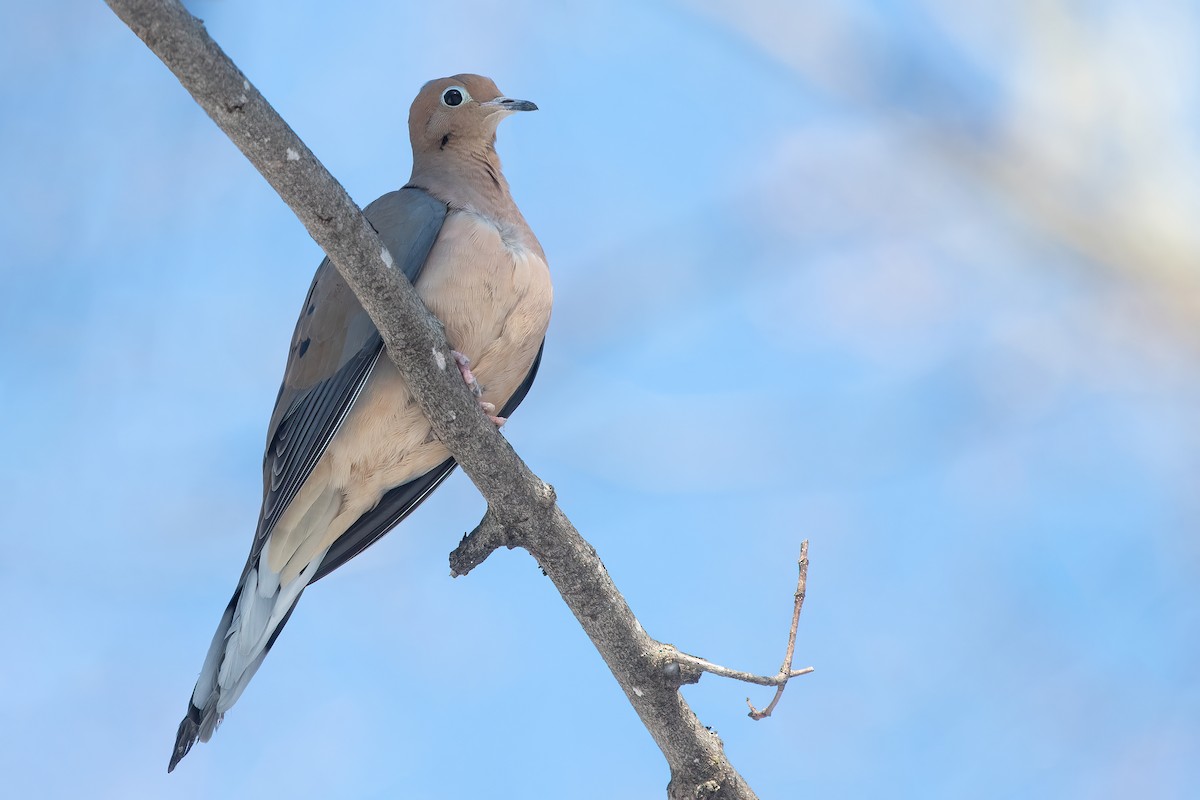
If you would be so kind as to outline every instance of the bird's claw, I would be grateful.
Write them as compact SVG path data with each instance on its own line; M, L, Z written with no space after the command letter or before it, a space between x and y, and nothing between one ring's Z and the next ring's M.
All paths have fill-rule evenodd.
M482 410L497 427L503 426L507 420L507 418L498 416L496 414L496 407L492 403L480 400L479 403Z
M458 367L464 381L476 397L481 397L483 393L483 388L475 377L470 369L470 359L464 354L456 350L451 350L451 353Z
M482 400L483 388L470 370L470 359L464 354L456 350L450 350L464 381L478 400L481 409L496 426L501 427L508 419L496 415L496 407L492 403Z

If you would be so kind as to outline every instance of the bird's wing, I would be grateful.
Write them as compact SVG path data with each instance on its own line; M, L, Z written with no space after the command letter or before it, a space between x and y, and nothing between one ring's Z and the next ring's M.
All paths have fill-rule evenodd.
M304 573L280 587L278 574L260 568L260 555L280 517L306 481L362 389L383 349L379 332L327 258L318 269L296 327L284 378L269 427L264 463L264 499L257 534L237 588L216 630L186 713L180 724L168 770L172 769L198 739L206 742L228 708L237 700L282 629L311 575ZM412 283L417 280L447 215L447 206L421 189L406 188L385 195L363 209L397 265Z
M341 536L333 543L322 560L310 584L330 573L360 553L398 524L447 478L457 465L453 458L448 458L432 470L386 493L375 508L363 515ZM544 347L544 341L526 377L498 414L503 417L509 416L526 396L537 374Z
M271 531L311 472L341 424L383 350L380 334L336 269L326 257L318 269L296 326L284 378L269 427L264 462L264 497L258 530L246 569L254 564ZM382 239L395 263L412 284L416 282L447 215L447 206L421 189L409 187L383 195L363 211Z

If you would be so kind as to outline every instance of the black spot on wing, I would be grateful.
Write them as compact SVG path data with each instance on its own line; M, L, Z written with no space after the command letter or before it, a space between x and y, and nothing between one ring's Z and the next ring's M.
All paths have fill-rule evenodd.
M270 433L264 461L265 493L258 531L248 564L253 562L280 517L310 474L351 407L382 351L382 342L377 331L372 330L357 351L330 376L292 395L281 388L276 404L275 427ZM413 282L417 280L448 211L446 204L418 188L405 188L382 196L363 210L405 275ZM315 311L314 293L321 279L320 273L310 289L304 306L306 315ZM311 337L296 343L293 357L298 360L312 344ZM286 373L284 387L288 386Z

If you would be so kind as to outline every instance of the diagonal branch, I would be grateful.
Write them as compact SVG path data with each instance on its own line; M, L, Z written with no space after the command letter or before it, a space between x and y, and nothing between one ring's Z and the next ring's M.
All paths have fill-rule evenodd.
M720 740L700 723L677 689L685 681L668 648L647 635L620 594L597 555L557 506L553 489L530 471L481 411L460 377L441 328L400 273L387 267L384 246L345 191L177 0L107 0L109 6L152 50L288 204L355 293L381 333L390 355L436 432L488 502L488 511L473 535L460 548L470 557L452 561L452 571L463 575L499 546L521 546L536 558L588 634L666 758L671 770L669 798L752 798L756 796L726 758Z

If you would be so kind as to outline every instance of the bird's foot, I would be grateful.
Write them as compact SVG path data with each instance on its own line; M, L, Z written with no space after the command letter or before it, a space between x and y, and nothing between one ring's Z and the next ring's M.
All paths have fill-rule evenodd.
M496 416L496 407L492 403L481 400L479 402L481 408L485 414L498 428L504 425L508 418L504 417Z
M482 400L483 389L470 369L470 359L464 354L456 350L450 350L464 381L478 400L482 410L497 427L501 427L508 418L496 416L496 408L494 404Z
M470 369L470 359L464 354L456 350L451 350L451 353L458 367L464 381L476 397L481 397L483 393L482 387Z

